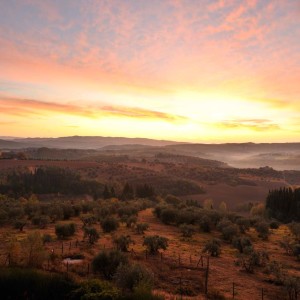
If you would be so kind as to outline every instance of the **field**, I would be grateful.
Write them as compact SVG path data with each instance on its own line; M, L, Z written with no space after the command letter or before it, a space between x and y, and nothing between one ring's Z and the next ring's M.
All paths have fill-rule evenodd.
M16 219L3 222L0 228L0 257L2 266L9 266L13 254L18 265L26 266L26 258L20 249L27 239L35 232L52 237L43 245L46 255L40 267L47 272L62 273L74 277L78 282L100 276L93 272L93 259L102 250L108 251L116 248L115 238L122 236L130 236L131 242L126 255L131 263L139 263L154 274L154 282L153 291L167 299L231 299L234 294L234 299L287 299L288 289L276 279L273 271L268 270L275 262L283 271L284 276L300 276L299 260L294 256L288 255L280 245L285 238L294 239L288 225L282 224L276 229L270 229L266 240L260 237L255 225L264 220L262 208L269 190L285 186L291 186L290 182L299 184L299 173L290 171L280 172L270 168L250 169L237 169L203 160L192 160L185 164L182 157L169 157L161 156L154 159L135 159L95 161L89 160L80 161L24 160L0 160L0 167L2 183L10 172L35 174L38 169L50 170L54 167L73 172L85 180L90 180L115 188L116 195L111 199L96 199L88 195L41 194L36 196L25 195L17 200L1 200L9 202L1 207L8 210L8 216L16 215ZM225 240L217 224L226 219L232 220L232 227L239 218L249 218L253 224L243 232L234 234L241 237L250 239L254 251L268 251L269 259L266 265L256 267L254 272L247 272L241 263L240 253L233 245L232 240ZM126 183L135 187L147 184L155 188L157 195L149 200L134 198L122 200ZM195 221L166 221L154 214L155 209L159 208L174 211L178 216L185 211L200 214ZM143 244L145 236L162 236L168 239L168 247L155 255L149 253ZM100 233L100 239L93 244L89 243L85 234L85 226L81 218L89 216L96 218L90 225ZM76 231L73 236L62 239L56 237L56 224L68 224L75 223ZM211 239L219 239L221 252L218 257L210 256L202 251ZM115 218L120 226L110 233L105 232L101 222L108 216ZM74 211L68 216L53 219L49 211L52 206ZM184 236L180 225L191 222L194 232L191 236ZM209 232L199 229L199 224L207 217L212 218ZM136 224L145 223L150 227L143 234L137 234ZM45 226L41 226L34 220L36 216L46 216L47 220ZM136 212L130 212L128 216L119 213L133 207L138 208ZM19 218L25 225L24 229L15 225ZM125 224L132 215L134 219L132 224ZM80 207L80 212L74 215L75 207ZM6 205L12 205L12 213ZM28 209L34 209L35 213L29 213ZM250 212L251 207L259 212ZM170 198L169 194L178 195Z

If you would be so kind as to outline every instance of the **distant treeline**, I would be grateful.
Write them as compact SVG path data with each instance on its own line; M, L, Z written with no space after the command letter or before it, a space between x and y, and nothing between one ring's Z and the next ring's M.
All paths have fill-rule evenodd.
M284 188L277 189L269 192L266 202L266 208L268 212L270 217L275 218L281 221L286 222L296 221L300 221L300 188L293 190L290 188Z
M32 172L21 172L23 173L13 172L8 174L6 180L0 184L0 194L8 194L15 197L33 194L45 194L60 193L68 195L77 195L88 194L96 198L98 198L102 196L104 188L103 184L93 180L84 180L77 174L67 169L51 167L41 167Z

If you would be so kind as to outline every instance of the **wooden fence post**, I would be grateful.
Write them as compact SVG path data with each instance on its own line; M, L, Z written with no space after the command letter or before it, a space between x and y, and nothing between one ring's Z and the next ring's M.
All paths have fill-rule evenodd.
M63 255L64 250L64 246L62 241L61 250Z
M232 297L234 300L235 296L235 284L233 281L232 288Z
M264 289L262 287L261 292L261 299L264 300Z
M205 294L209 293L208 292L208 284L209 268L209 256L207 256L207 266L205 274Z

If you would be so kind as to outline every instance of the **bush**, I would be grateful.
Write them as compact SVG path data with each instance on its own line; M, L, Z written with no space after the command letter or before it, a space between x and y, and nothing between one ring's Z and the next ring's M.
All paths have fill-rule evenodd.
M139 234L144 234L145 231L149 228L149 224L145 223L139 223L137 224L136 225L136 232Z
M160 249L166 250L168 246L168 240L167 238L156 235L152 236L148 236L144 238L144 240L143 245L147 247L148 251L152 254L156 254Z
M52 242L53 240L52 236L49 234L45 234L42 236L43 244L44 244Z
M20 230L20 232L22 232L27 223L27 221L25 220L17 220L16 222L15 220L14 227L14 228Z
M153 274L147 269L145 267L138 264L135 264L131 265L123 265L119 266L115 275L115 279L118 286L123 289L132 291L138 286L142 283L146 285L147 285L150 289L153 283L154 279L154 278Z
M219 256L221 252L220 247L221 249L221 241L218 239L214 239L216 238L212 239L206 243L204 248L202 252L204 253L208 253L213 257L217 257Z
M45 215L36 215L38 216L34 216L31 221L33 225L38 226L42 229L46 228L46 227L50 222L50 217Z
M99 238L100 237L98 232L95 228L91 227L84 227L84 238L86 238L87 237L89 242L91 245L95 243Z
M134 243L130 236L129 235L125 236L126 235L122 235L117 238L114 239L114 242L118 250L122 251L123 252L128 252L128 248L130 244Z
M204 215L199 222L200 230L202 230L202 231L207 233L211 232L212 227L212 223L209 217L205 215Z
M175 209L171 208L167 208L163 210L162 211L160 217L161 221L165 224L172 224L176 223L178 216L178 211Z
M43 245L43 241L42 237L39 232L33 232L28 235L26 239L22 241L22 252L24 255L27 266L32 267L40 267L45 259L46 259L46 253Z
M278 229L280 224L278 221L272 221L270 224L270 228L273 229Z
M251 247L245 249L243 254L240 255L238 263L248 272L253 274L255 267L264 267L266 266L266 262L269 260L269 256L267 252L265 251L256 251Z
M108 279L112 279L118 267L122 264L127 264L127 258L123 253L118 250L114 250L110 251L106 250L103 250L93 259L92 264L93 271L96 273L102 273L105 278Z
M220 230L223 236L224 240L229 241L231 242L234 237L235 236L237 235L239 230L238 229L237 225L233 224L231 221L224 219L218 223L217 229Z
M252 243L250 239L247 237L235 237L234 239L233 237L232 243L235 248L239 250L240 253L244 253L245 249L250 249L248 248L252 247Z
M55 227L55 232L57 236L59 239L63 239L71 236L75 234L75 232L76 228L74 223L69 223L65 224L57 224Z
M104 232L108 233L114 231L118 229L119 225L119 224L118 220L114 217L107 217L101 221L101 226Z
M1 299L16 299L20 300L31 299L36 299L51 300L56 299L58 300L69 299L70 293L76 286L73 281L61 275L50 273L45 273L38 271L27 269L5 268L0 269L0 281Z
M289 228L291 232L299 242L300 240L300 223L293 222L289 224Z
M182 234L183 237L192 237L192 236L196 231L196 229L194 225L188 224L183 224L181 225L180 226L180 230Z
M238 225L240 232L240 233L244 233L248 230L250 229L251 224L249 219L241 217L242 218L240 218L236 220L236 224Z
M269 229L269 225L268 223L264 221L260 221L255 224L255 228L258 233L258 236L263 239L266 240L267 240L270 233Z
M72 294L72 299L91 300L116 300L120 298L120 294L119 290L110 283L106 281L102 281L98 279L91 279L85 281L81 283L79 288L75 290Z

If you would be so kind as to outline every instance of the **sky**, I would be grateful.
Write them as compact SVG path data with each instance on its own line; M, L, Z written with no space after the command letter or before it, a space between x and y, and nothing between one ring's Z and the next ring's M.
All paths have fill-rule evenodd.
M100 0L0 0L0 136L39 137L54 137L75 135L141 137L203 143L242 142L300 142L300 0Z

